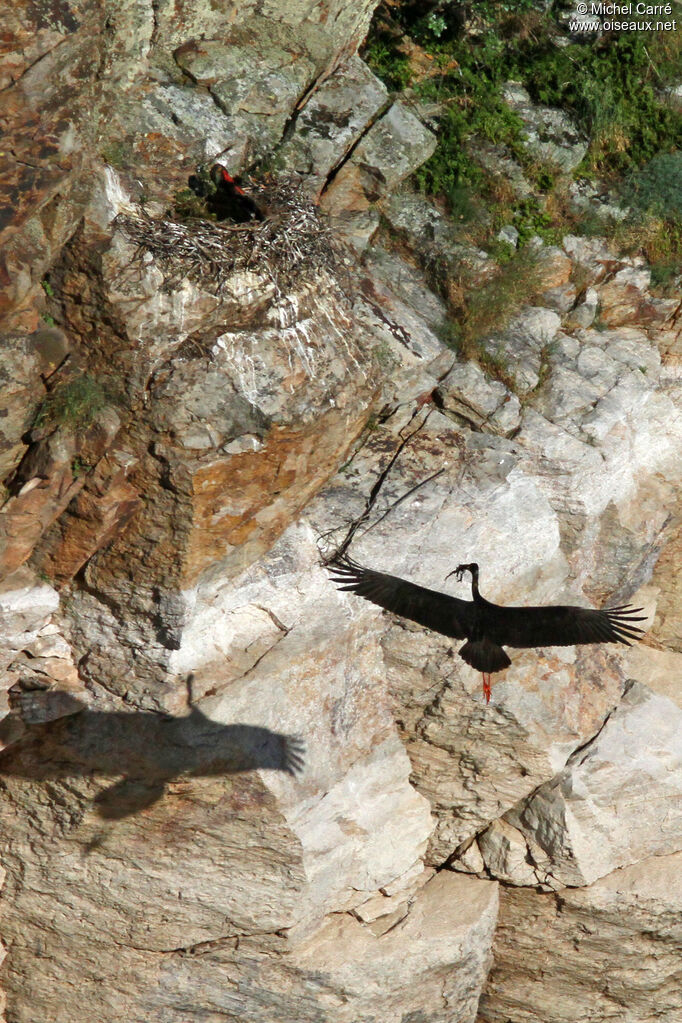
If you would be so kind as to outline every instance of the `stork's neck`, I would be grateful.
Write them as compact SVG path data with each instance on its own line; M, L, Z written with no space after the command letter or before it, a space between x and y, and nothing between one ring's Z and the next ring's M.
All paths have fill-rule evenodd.
M479 576L479 570L478 565L472 563L469 567L472 578L472 593L474 600L480 600L481 596L479 590L478 582Z

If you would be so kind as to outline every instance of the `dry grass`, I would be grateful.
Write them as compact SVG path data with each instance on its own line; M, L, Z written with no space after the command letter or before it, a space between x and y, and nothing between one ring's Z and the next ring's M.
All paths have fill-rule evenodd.
M496 276L479 288L469 291L466 300L466 311L463 327L463 336L466 344L475 346L478 341L505 328L514 315L542 288L542 275L536 254L524 248L511 260L500 268Z
M197 217L181 221L170 219L154 219L140 210L135 215L119 214L115 222L140 249L151 252L166 276L164 288L172 291L185 278L219 295L234 275L248 271L261 274L273 284L277 298L325 272L337 279L344 271L343 253L316 204L303 193L299 180L289 180L251 186L250 192L267 215L265 220L239 224L213 221Z
M632 145L632 139L626 128L620 123L611 123L598 128L593 134L590 144L590 155L591 165L597 173L608 177L609 169L612 165L614 158L621 157L627 154Z
M682 274L682 223L669 221L654 215L637 221L624 223L617 226L612 238L613 244L621 251L632 254L638 252L642 254L651 268L651 285L654 292L670 297L679 294L679 285Z

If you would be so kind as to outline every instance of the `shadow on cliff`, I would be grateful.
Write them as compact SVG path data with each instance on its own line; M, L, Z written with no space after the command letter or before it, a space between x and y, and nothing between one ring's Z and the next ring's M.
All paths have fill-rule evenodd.
M40 781L98 774L125 776L94 798L98 814L108 820L122 819L150 806L160 799L168 783L180 777L206 777L265 769L281 771L293 776L303 769L304 744L300 738L245 724L221 724L210 719L195 706L187 716L176 717L142 711L113 712L84 709L81 703L75 711L48 724L31 725L29 733L0 754L0 777L18 776ZM39 695L44 720L51 716L49 702L64 698L59 692L25 693L25 708L34 708ZM0 732L11 723L11 716L0 724ZM24 718L29 724L35 719L28 711Z

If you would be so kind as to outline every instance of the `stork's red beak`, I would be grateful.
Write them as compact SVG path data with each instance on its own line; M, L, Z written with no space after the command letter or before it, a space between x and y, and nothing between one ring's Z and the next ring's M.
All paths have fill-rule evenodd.
M241 195L245 195L246 194L240 186L236 184L235 180L233 178L225 169L226 168L220 167L221 175L224 182L232 186L235 192Z

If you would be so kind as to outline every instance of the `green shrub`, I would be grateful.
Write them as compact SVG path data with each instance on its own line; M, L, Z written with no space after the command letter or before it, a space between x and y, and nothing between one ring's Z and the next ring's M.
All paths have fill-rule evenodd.
M111 141L102 149L100 154L105 163L116 169L122 169L129 165L132 159L132 155L130 147L125 141L120 139Z
M653 215L643 215L618 226L615 232L615 244L622 250L632 252L642 252L651 268L651 284L654 289L665 294L679 289L679 280L682 273L682 219L667 220Z
M682 114L659 100L658 94L667 76L679 75L679 42L652 39L648 33L626 33L609 39L605 46L583 41L558 48L548 40L534 45L525 42L516 51L510 70L523 81L534 101L568 110L591 139L583 169L609 176L618 176L636 167L663 149L682 144ZM652 52L660 58L655 65Z
M682 221L682 151L657 154L649 163L631 174L625 183L623 190L625 201L641 212L660 216L666 219Z
M677 289L680 276L680 262L673 263L657 264L652 266L651 279L651 288L654 293L658 293L666 295Z
M485 178L484 172L471 158L466 142L474 135L496 144L502 144L518 157L522 157L523 122L500 97L500 80L496 59L498 43L492 43L479 54L461 52L461 48L453 44L443 47L438 62L443 71L415 85L414 91L420 100L442 104L442 111L439 117L438 144L432 156L415 174L416 185L426 193L446 197L454 213L460 205L463 189L482 191Z
M447 198L452 214L461 218L463 206L467 211L466 220L473 215L472 195L483 190L485 175L481 168L471 160L466 141L475 134L497 144L502 143L515 153L519 153L523 126L520 118L497 96L493 96L493 87L480 84L470 93L465 92L449 99L439 121L438 144L432 156L415 173L416 186L425 193ZM416 91L427 98L433 87L431 83L426 83ZM464 85L457 83L457 89L466 89Z
M474 21L477 31L466 36L461 32L457 6L424 14L423 4L415 2L395 7L380 7L364 51L374 70L392 88L405 88L410 81L409 61L403 52L406 33L434 58L439 72L413 84L416 96L443 105L437 151L417 173L416 182L425 192L450 198L457 186L481 184L481 175L467 155L464 142L474 134L507 146L522 163L530 162L521 145L522 123L501 99L500 85L511 78L522 82L535 102L564 109L572 114L591 142L581 170L616 177L634 169L663 150L682 145L682 114L658 98L663 87L679 78L682 33L625 33L597 42L594 38L557 47L555 14L536 11L531 0L504 3L492 1L466 5L466 17ZM549 182L537 181L539 188L549 187Z
M91 425L107 405L111 403L111 399L106 388L94 377L86 373L82 373L71 379L58 384L43 401L37 415L36 425L50 424L56 426L64 426L81 430Z
M366 54L377 74L392 88L409 88L409 95L429 105L429 117L438 121L438 144L432 156L413 176L418 189L447 203L457 238L486 248L507 265L496 279L473 295L453 301L450 292L465 282L453 280L451 266L429 266L460 328L463 347L502 324L532 290L532 276L521 273L522 253L511 258L492 240L505 223L517 228L521 245L534 235L554 244L566 233L609 235L615 244L643 251L652 268L652 282L659 289L677 281L682 244L682 113L662 98L667 85L678 82L682 53L682 33L622 33L571 41L557 19L566 4L539 5L533 0L429 5L420 0L381 4L368 38ZM624 179L623 194L642 216L632 231L596 212L577 213L565 176L558 169L531 157L524 145L524 124L501 98L502 86L508 79L522 82L533 102L566 110L589 139L589 149L575 176L597 176L612 185ZM520 198L505 176L484 170L474 159L477 137L504 148L521 167L533 194ZM430 58L419 59L419 46Z
M447 318L436 328L436 333L440 341L449 348L459 355L464 355L464 340L463 336L462 325L453 319Z
M380 26L376 26L366 41L363 57L374 73L382 80L389 90L403 90L409 86L412 76L409 59L399 48L400 38Z
M72 478L77 479L88 473L92 467L80 457L78 456L73 458L71 465Z

